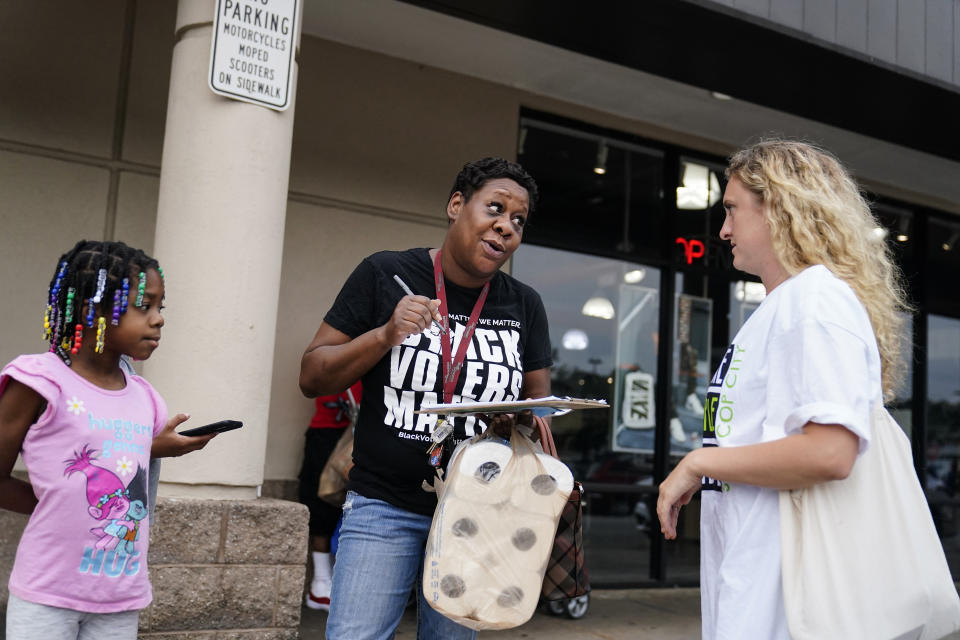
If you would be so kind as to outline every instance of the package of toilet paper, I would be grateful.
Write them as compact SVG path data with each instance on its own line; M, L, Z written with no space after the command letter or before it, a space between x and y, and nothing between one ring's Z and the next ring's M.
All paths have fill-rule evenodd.
M510 442L487 436L458 448L450 463L427 543L423 579L424 596L434 609L463 625L478 630L511 628L524 623L531 617L537 605L560 514L573 488L573 475L562 462L541 452L537 446L515 431Z

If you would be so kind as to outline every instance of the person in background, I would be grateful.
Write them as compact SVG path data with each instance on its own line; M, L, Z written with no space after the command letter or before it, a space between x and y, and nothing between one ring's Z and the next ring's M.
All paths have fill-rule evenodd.
M305 605L311 609L329 610L332 569L331 540L342 510L317 496L320 475L327 461L346 429L351 427L357 414L363 385L358 381L344 392L315 398L315 412L305 435L304 457L299 476L299 501L309 508L310 551L313 569L313 577L308 591L305 596Z
M874 231L880 227L854 180L835 157L809 143L769 139L739 151L730 158L723 204L727 214L719 236L730 243L735 267L760 278L768 294L734 338L709 384L705 409L703 447L687 454L660 485L657 512L665 538L674 539L680 510L702 489L700 519L702 638L742 638L789 639L782 586L778 492L845 478L871 442L871 410L893 394L898 380L901 321L899 312L908 309L899 276L884 239Z

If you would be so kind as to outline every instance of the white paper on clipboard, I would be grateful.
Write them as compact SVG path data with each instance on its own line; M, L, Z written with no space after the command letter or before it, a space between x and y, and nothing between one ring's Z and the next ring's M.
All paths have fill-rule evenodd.
M540 398L494 402L466 401L455 403L445 403L423 404L414 414L478 414L513 413L523 411L531 411L536 415L542 417L563 415L575 409L609 408L607 401L600 399L587 399L567 397L548 396Z

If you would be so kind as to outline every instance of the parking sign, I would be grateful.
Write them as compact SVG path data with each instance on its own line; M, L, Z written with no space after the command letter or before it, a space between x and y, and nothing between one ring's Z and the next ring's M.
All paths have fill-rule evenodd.
M289 106L295 42L297 12L299 0L217 0L212 36L209 81L210 90L220 95L282 111Z

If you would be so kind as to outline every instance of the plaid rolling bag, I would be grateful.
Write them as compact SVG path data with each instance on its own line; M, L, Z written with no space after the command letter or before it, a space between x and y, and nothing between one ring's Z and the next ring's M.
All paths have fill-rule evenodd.
M541 594L544 600L562 600L582 596L591 591L586 567L583 544L582 502L583 488L580 482L575 481L573 490L561 514L551 556L548 562ZM540 440L545 453L557 457L556 447L548 425L540 417L534 417L540 432Z

